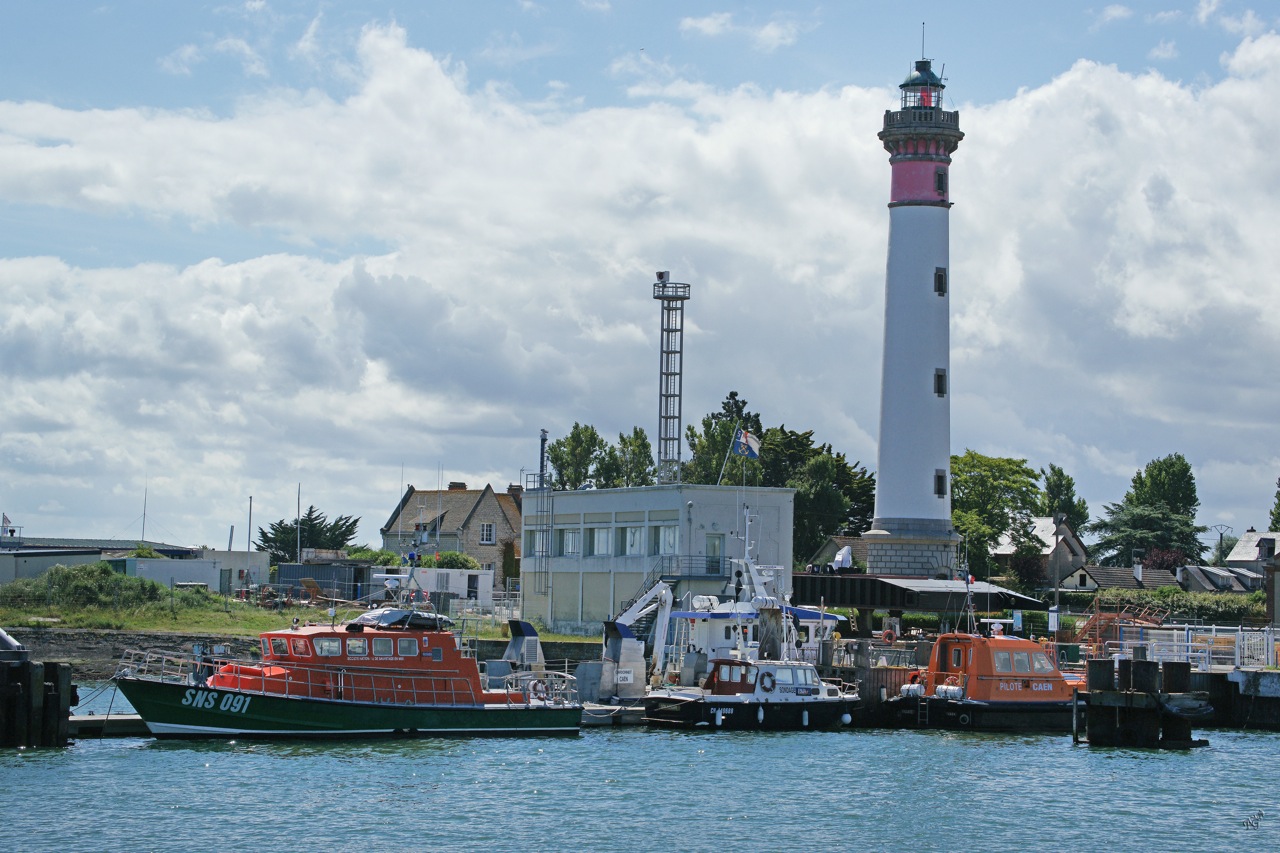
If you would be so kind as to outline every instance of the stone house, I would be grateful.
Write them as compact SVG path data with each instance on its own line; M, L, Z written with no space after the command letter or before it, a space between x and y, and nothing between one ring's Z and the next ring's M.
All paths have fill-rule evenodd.
M517 571L520 549L520 536L522 489L517 485L510 485L505 493L497 493L488 483L481 489L469 489L464 482L451 482L446 490L422 490L410 484L386 524L380 530L383 548L407 557L410 553L421 554L456 551L475 558L485 570L493 573L493 588L501 590L504 585L504 564Z
M1033 519L1032 537L1040 545L1034 556L1038 563L1037 575L1040 580L1038 587L1052 589L1057 583L1064 583L1063 588L1068 588L1067 579L1079 580L1078 571L1088 563L1087 550L1068 522L1064 521L1055 524L1053 517L1038 517ZM1005 533L992 550L991 554L999 569L999 574L1012 574L1015 548L1009 536ZM1073 589L1088 589L1088 586L1069 586Z

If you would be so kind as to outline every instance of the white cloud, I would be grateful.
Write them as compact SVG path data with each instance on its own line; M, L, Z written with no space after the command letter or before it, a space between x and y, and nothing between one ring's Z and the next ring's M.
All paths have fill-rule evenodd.
M680 21L679 28L682 33L691 33L707 37L718 37L728 35L736 35L745 37L752 42L756 49L768 53L795 44L801 31L800 25L791 19L776 19L760 26L751 26L735 23L732 13L720 12L698 18L685 17Z
M491 35L486 45L479 53L480 57L500 66L510 66L552 54L555 50L554 44L544 43L526 45L518 31L509 34L495 33Z
M1240 16L1222 16L1219 20L1219 24L1224 30L1237 36L1257 36L1267 31L1268 25L1252 10L1246 10Z
M8 384L0 421L0 478L29 500L28 535L94 519L86 535L111 535L135 517L129 499L146 485L168 528L216 543L253 493L259 518L286 517L301 479L307 504L366 517L361 536L369 541L397 495L402 462L419 481L443 463L447 479L507 478L536 463L538 429L561 435L577 419L610 434L641 424L654 436L658 312L649 290L656 268L693 285L687 312L684 411L691 421L736 389L770 422L806 427L850 457L874 466L889 165L875 133L895 91L852 87L804 92L716 89L651 60L632 57L637 103L604 109L548 110L470 81L463 65L410 47L397 26L371 26L362 34L350 96L280 90L240 100L228 115L136 109L69 110L35 102L0 102L0 199L46 211L68 210L143 232L208 238L206 261L95 266L39 257L0 258L0 357ZM1205 470L1201 500L1241 522L1276 472L1236 480L1241 467L1272 465L1279 404L1269 392L1280 353L1280 285L1264 272L1280 265L1270 226L1280 215L1271 145L1280 123L1266 103L1280 80L1280 37L1244 39L1217 85L1195 87L1082 61L1048 84L995 104L966 107L952 178L954 445L1066 465L1095 511L1122 496L1129 477L1149 459L1180 450ZM293 249L260 256L235 255L226 234L278 237Z
M240 61L243 72L248 76L265 77L269 75L264 61L252 47L243 39L232 37L226 37L217 41L213 46L214 51L235 57Z
M732 14L721 12L698 18L684 18L680 20L679 28L681 32L691 32L712 37L735 31L732 19Z
M1176 43L1171 40L1162 40L1154 47L1148 51L1147 58L1154 60L1167 60L1176 58L1178 54Z
M1195 15L1197 22L1203 25L1215 14L1221 5L1221 0L1198 0Z
M1130 18L1133 14L1133 10L1126 6L1117 4L1107 5L1097 16L1092 26L1095 30L1114 22Z
M186 44L160 59L160 67L168 73L178 75L190 75L193 65L203 60L203 55L198 47L191 44Z

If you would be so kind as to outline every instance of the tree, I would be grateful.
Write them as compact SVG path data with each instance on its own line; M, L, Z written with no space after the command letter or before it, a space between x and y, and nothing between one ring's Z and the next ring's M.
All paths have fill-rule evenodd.
M1181 551L1185 555L1199 560L1206 549L1198 537L1208 529L1196 525L1191 517L1171 511L1166 504L1144 505L1127 501L1105 506L1105 517L1091 523L1091 529L1101 537L1094 547L1100 563L1109 566L1128 566L1136 558L1158 549Z
M587 481L598 463L606 444L594 427L575 422L568 435L549 444L547 450L548 459L554 471L554 488L561 490L575 490Z
M723 470L726 477L731 477L724 464L736 429L735 422L722 418L717 420L716 415L712 414L702 418L700 431L691 424L686 427L685 439L691 456L683 465L682 478L684 482L702 484L718 484ZM739 457L733 468L732 481L739 482L743 480L752 485L760 484L761 460Z
M838 483L840 462L831 454L815 454L805 462L800 471L786 484L796 490L794 508L793 553L800 559L814 552L829 535L838 530L847 522L851 502L842 492Z
M1277 479L1277 489L1273 506L1270 512L1268 531L1273 532L1280 531L1280 476Z
M1044 482L1044 489L1037 508L1038 514L1042 517L1054 517L1061 512L1072 529L1079 535L1085 531L1089 520L1088 502L1076 496L1074 479L1065 473L1062 468L1050 463L1047 472L1040 468L1040 476Z
M787 430L786 426L764 428L760 415L747 410L747 402L732 390L722 403L720 410L702 417L700 428L688 425L685 438L691 454L683 469L683 482L717 484L723 471L724 482L745 482L752 486L796 488L797 492L794 513L793 554L802 560L815 550L827 535L858 535L870 528L874 509L875 479L859 462L851 464L829 444L815 445L812 431ZM735 456L725 468L725 462L736 430L740 427L760 437L761 443L758 460Z
M1194 476L1189 462L1179 453L1173 453L1163 458L1150 461L1143 470L1136 472L1132 480L1131 490L1125 495L1124 502L1148 506L1163 504L1174 514L1188 516L1193 522L1200 504L1197 494Z
M971 573L980 578L989 576L993 565L990 553L1002 535L1008 535L1015 547L1027 551L1032 539L1032 521L1041 498L1036 471L1028 466L1025 459L989 457L967 449L964 455L951 457L952 511L953 526L964 539L963 547Z
M1187 564L1187 556L1179 549L1153 548L1143 556L1142 562L1144 571L1150 570L1154 573L1149 577L1153 579L1160 576L1165 572L1176 574L1176 569ZM1157 572L1161 574L1153 574Z
M455 551L444 551L432 559L433 566L441 568L456 569L471 571L477 571L481 569L479 562L471 556Z
M301 547L330 550L343 549L354 540L360 519L347 516L340 516L331 521L314 506L310 506L301 519L301 534L299 538L299 519L288 522L282 519L271 524L268 530L259 527L257 548L270 554L272 566L291 561L300 562L300 556L297 550L300 537Z
M635 426L630 435L619 433L617 446L606 445L600 453L594 471L594 479L597 487L602 488L634 487L652 485L656 482L657 469L654 461L652 447L646 433L641 427Z

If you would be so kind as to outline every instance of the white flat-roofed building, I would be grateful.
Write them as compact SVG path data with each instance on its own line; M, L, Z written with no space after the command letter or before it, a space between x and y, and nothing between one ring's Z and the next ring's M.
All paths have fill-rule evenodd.
M677 600L689 593L733 596L735 579L730 560L744 557L748 514L751 558L760 566L779 566L780 592L790 592L794 490L785 488L751 488L682 484L570 491L526 490L523 503L521 580L522 610L525 619L540 618L550 629L570 633L598 633L604 620L616 614L661 578L672 585Z

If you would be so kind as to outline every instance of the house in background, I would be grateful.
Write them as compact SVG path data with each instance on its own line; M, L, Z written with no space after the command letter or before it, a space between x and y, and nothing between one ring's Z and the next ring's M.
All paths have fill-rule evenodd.
M1260 532L1251 527L1242 535L1226 558L1227 567L1246 569L1261 576L1270 562L1275 558L1277 541L1280 540L1280 531Z
M1066 521L1055 523L1052 517L1037 517L1032 519L1032 537L1040 545L1032 557L1038 561L1036 576L1040 579L1037 587L1051 589L1061 581L1064 588L1087 590L1088 586L1077 586L1066 582L1070 580L1080 581L1079 570L1087 564L1088 556L1084 545ZM1007 575L1015 573L1012 565L1016 548L1006 533L999 540L991 553L999 569L999 573Z
M406 557L411 553L422 554L455 551L471 556L493 577L492 588L503 589L503 564L517 567L519 558L522 490L518 485L510 485L505 493L498 493L487 483L483 489L468 489L465 482L451 482L447 490L422 490L410 485L380 533L383 548Z
M830 536L808 560L807 564L814 573L848 573L855 570L855 562L865 569L868 558L868 540L861 537L839 536Z
M1076 591L1093 592L1106 589L1119 589L1152 590L1165 586L1179 586L1178 580L1174 573L1166 570L1145 569L1139 564L1132 567L1116 567L1089 565L1076 568L1063 581L1061 591Z

